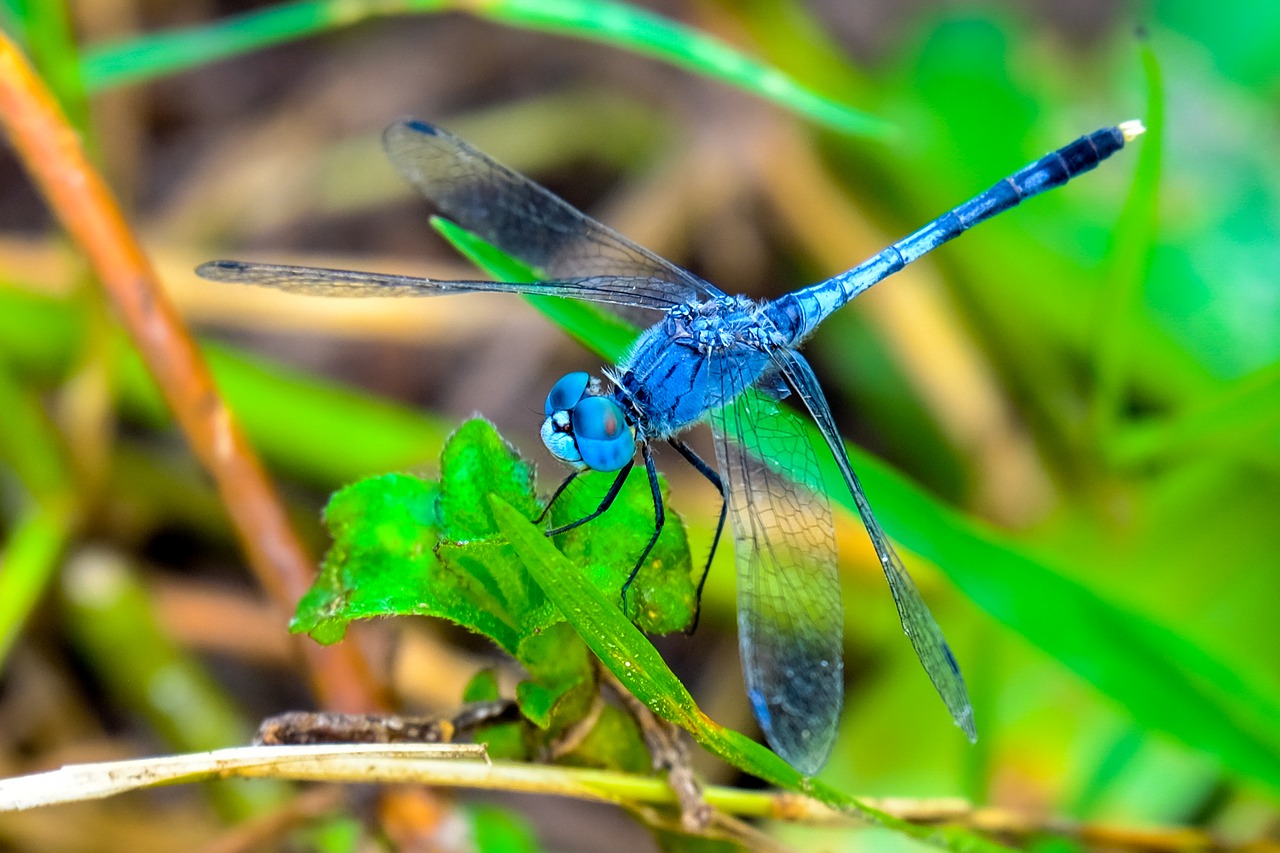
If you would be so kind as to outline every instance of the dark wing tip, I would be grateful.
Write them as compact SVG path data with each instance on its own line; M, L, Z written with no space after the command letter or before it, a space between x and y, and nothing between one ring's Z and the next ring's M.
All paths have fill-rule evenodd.
M967 740L972 744L976 744L978 740L978 735L972 714L972 709L969 709L969 713L961 720L956 721L958 725L966 736Z
M438 136L441 132L439 128L422 120L410 117L406 117L398 120L389 125L384 135L389 135L398 131L405 130L429 136Z
M388 125L382 135L383 148L397 169L412 180L410 176L413 170L406 171L406 167L401 165L403 157L412 157L425 146L429 146L435 144L429 141L447 135L444 131L431 124L412 117L404 117Z
M195 270L196 275L207 280L220 281L229 281L236 280L236 277L243 274L246 268L244 263L232 260L216 260L201 264Z

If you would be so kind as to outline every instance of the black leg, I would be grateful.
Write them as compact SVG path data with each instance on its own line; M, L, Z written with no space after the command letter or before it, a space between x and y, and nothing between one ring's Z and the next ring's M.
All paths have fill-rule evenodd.
M699 624L702 595L706 580L723 531L727 516L728 496L725 492L722 480L718 474L690 448L682 442L673 438L668 441L695 469L711 482L722 497L722 504L710 552L696 588L695 611L693 619L685 634L693 634Z
M607 511L617 497L629 473L634 465L634 460L627 463L619 472L608 491L595 511L570 523L546 532L546 536L554 536L576 528L598 517ZM553 501L568 483L567 479L553 497ZM572 479L575 474L568 479Z
M580 470L575 470L564 479L559 485L548 500L543 510L535 520L535 523L540 524L546 517L555 502L572 482L583 472Z
M629 589L643 564L656 544L665 522L665 513L655 464L648 444L643 444L642 449L654 504L655 514L654 531L646 546L622 587L622 602L624 616L626 613L626 597Z

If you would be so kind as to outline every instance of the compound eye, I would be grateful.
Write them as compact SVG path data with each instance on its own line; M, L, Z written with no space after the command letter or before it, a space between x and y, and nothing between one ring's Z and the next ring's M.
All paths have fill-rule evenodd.
M573 408L571 415L574 438L583 462L593 470L607 472L619 470L631 459L635 451L635 441L631 430L626 422L621 407L609 397L591 396L581 399Z
M544 415L549 418L557 411L569 411L581 400L589 383L589 375L585 372L573 372L562 377L554 384L547 397L544 408Z

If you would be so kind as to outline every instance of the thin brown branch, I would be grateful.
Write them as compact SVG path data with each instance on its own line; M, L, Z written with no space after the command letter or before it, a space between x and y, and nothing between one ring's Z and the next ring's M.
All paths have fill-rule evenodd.
M314 565L289 525L274 489L247 440L221 399L199 350L161 286L103 178L89 162L77 137L51 94L9 37L0 33L0 119L16 151L57 218L89 259L108 297L146 363L197 458L213 478L258 579L279 609L282 629L285 614L310 585ZM307 642L303 646L315 692L326 706L351 712L379 710L378 692L354 643L326 650Z
M357 743L381 744L452 743L460 737L470 736L478 727L519 720L518 706L512 701L494 700L469 703L452 716L425 715L412 717L382 714L344 714L329 712L288 712L273 716L262 722L255 740L260 745L297 745Z
M693 771L685 743L681 739L681 731L671 724L657 718L649 708L635 696L609 672L601 667L602 677L639 725L644 740L650 752L655 769L666 773L668 783L680 804L681 824L685 832L700 833L710 825L716 812L706 803L701 785Z
M109 300L140 353L196 457L211 475L257 578L277 608L281 631L295 602L306 592L313 578L315 563L292 529L274 487L237 422L220 397L207 364L126 221L108 185L89 160L53 96L6 33L0 31L0 123L53 213L88 258ZM325 648L307 640L298 644L314 692L323 707L350 713L386 711L385 697L354 642ZM439 826L440 804L424 789L388 791L382 802L397 811L400 836L429 838Z

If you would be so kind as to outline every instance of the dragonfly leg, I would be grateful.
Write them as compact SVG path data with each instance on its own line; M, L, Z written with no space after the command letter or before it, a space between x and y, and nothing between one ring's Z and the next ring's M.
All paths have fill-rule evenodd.
M583 471L575 470L564 479L555 490L545 505L543 510L535 520L535 524L540 524L545 518L558 498L563 494L566 489Z
M665 522L665 511L660 489L657 471L650 448L647 443L642 446L642 450L654 504L655 516L653 533L636 563L623 585L621 593L622 598L623 612L626 613L626 597L629 589L643 564L656 544Z
M546 531L546 536L554 536L574 529L598 517L608 510L617 497L627 477L634 465L634 461L630 461L619 471L608 491L601 501L596 510L581 518L562 526ZM563 482L553 495L552 502L561 494L570 481L574 479L579 472L575 472Z
M685 634L694 634L699 623L702 594L726 521L728 505L728 497L719 474L682 441L672 438L669 442L687 461L715 487L722 497L722 504L717 525L709 555L697 585L695 601L695 612L690 626L685 630Z

